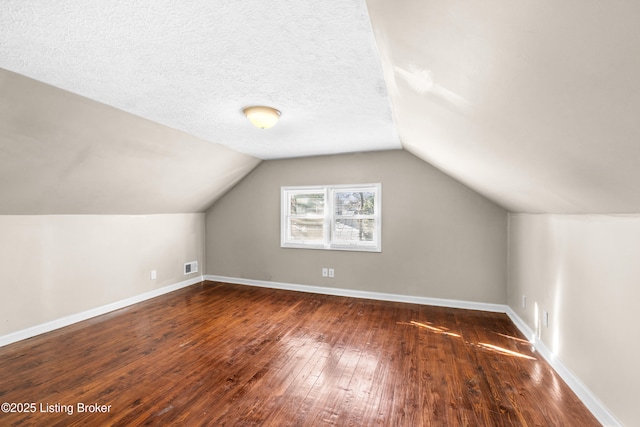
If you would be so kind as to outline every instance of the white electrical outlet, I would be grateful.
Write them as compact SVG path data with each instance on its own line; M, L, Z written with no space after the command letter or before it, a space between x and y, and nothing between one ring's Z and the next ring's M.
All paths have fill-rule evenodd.
M328 277L328 268L322 268L322 276L324 277Z
M330 278L334 278L335 277L335 273L333 268L329 268L328 273L328 274Z
M543 320L545 327L549 328L549 314L546 310L544 311L543 312Z
M522 308L526 308L526 297L524 294L522 297Z
M150 280L156 280L157 278L157 272L156 270L152 270L150 273Z

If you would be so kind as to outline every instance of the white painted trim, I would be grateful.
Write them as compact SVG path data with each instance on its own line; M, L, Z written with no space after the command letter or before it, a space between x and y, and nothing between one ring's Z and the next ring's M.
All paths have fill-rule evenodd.
M506 306L506 310L505 312L510 319L525 337L526 337L528 341L534 344L535 340L535 333L513 310L510 306Z
M147 292L102 306L78 313L67 316L51 321L5 335L0 337L0 347L48 332L116 310L181 289L203 281L203 276L199 276L194 278Z
M538 353L544 358L584 404L602 425L606 427L622 427L623 425L603 403L580 381L579 377L572 372L535 334L535 333L515 312L511 307L507 306L506 314L527 338L532 344Z
M603 426L608 427L622 427L622 425L606 407L579 379L571 370L567 368L555 354L549 350L541 340L537 339L534 332L515 312L511 307L507 305L413 296L346 289L314 286L240 278L212 275L204 275L205 280L253 286L330 295L408 303L495 312L505 313L519 330L532 344L536 350L552 367Z
M290 186L281 186L281 248L290 248L366 252L381 252L382 218L381 204L382 196L382 183L370 183L368 184L338 185ZM347 191L356 189L373 190L375 194L374 215L369 215L376 222L375 242L344 242L334 241L333 231L336 220L334 195L336 191ZM323 241L319 242L289 240L288 234L289 230L288 223L291 215L290 208L291 196L295 194L323 194L325 199L323 215L313 217L319 220L323 218Z
M277 282L241 278L237 278L213 275L205 275L205 280L215 281L253 286L320 294L376 300L399 302L457 308L486 311L504 313L506 309L506 305L445 299L423 297L406 295L374 292L340 288L324 287Z
M515 312L512 308L506 305L403 295L337 288L323 287L248 279L211 275L204 275L144 293L119 301L15 332L0 337L0 347L35 336L85 320L196 284L205 280L253 286L321 294L426 305L505 313L522 333L529 339L536 350L551 366L599 421L606 427L622 427L622 425L606 407L552 351L548 349L542 341L536 338L535 334L529 327Z

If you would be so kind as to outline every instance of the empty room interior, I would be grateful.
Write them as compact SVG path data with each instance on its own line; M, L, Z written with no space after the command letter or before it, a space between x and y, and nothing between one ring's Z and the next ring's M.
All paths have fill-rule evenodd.
M0 9L0 425L525 425L640 426L637 312L633 309L640 287L640 3L565 1L481 2L429 0L277 1L120 2L65 0L46 2L8 0Z

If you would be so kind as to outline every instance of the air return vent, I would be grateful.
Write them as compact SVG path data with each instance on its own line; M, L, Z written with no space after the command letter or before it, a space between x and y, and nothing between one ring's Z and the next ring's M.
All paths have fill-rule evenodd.
M186 275L198 272L198 263L197 261L193 261L184 264L184 275Z

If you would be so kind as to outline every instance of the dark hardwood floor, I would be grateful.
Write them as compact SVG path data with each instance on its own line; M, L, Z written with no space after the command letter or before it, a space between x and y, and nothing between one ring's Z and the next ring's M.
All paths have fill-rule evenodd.
M384 426L597 426L598 422L540 356L534 352L505 314L501 314L292 292L210 282L200 284L43 335L0 348L0 402L15 403L13 410L35 409L34 413L0 413L0 425L79 425L229 425L307 426L311 425Z

